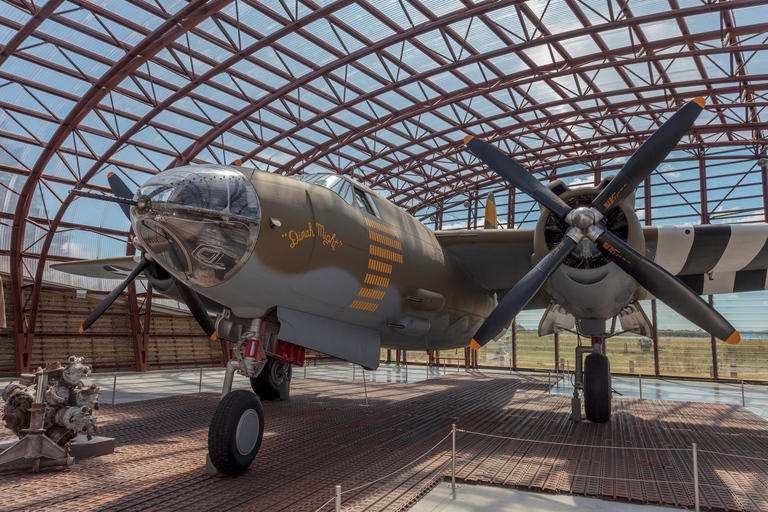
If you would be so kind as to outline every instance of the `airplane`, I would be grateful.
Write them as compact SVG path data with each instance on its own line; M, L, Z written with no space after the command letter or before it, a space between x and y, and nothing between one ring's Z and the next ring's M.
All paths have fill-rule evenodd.
M581 390L587 419L601 424L610 420L612 391L609 362L604 350L607 320L618 318L623 330L650 336L651 325L637 301L655 296L685 318L727 343L739 343L739 334L723 316L701 299L700 295L765 289L768 264L768 225L642 226L634 210L634 191L667 156L703 111L704 100L698 97L678 110L639 148L616 175L593 187L569 187L559 180L545 185L499 150L471 135L464 139L467 148L499 176L540 203L542 213L535 228L433 231L369 188L342 174L309 174L289 177L235 165L192 165L169 169L152 177L134 193L115 173L108 176L114 197L73 190L73 194L121 203L136 235L132 242L142 256L60 263L51 266L64 272L97 277L125 278L84 321L80 331L89 328L135 278L145 278L157 292L185 303L208 336L234 343L234 358L227 363L221 400L211 421L208 440L210 461L223 474L246 471L260 448L264 428L264 413L259 399L275 400L291 377L291 364L302 365L308 348L375 370L379 366L380 348L407 350L443 350L471 346L476 349L501 336L522 309L546 309L539 328L540 335L570 329L592 341L576 348L574 419L579 420ZM234 372L250 378L253 391L231 390ZM486 227L497 227L493 201L488 202Z

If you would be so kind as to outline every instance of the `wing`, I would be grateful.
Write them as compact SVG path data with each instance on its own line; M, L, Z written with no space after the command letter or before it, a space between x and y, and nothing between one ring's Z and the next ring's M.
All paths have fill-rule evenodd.
M644 227L648 256L689 286L696 292L703 295L753 291L768 289L768 224L755 224L734 225L672 226Z
M509 290L533 268L531 258L534 252L533 245L534 229L489 229L485 230L437 231L434 235L451 257L462 267L482 286L497 293L500 301ZM525 309L538 309L546 307L550 299L543 290L526 305Z
M132 256L89 260L85 260L70 262L52 264L50 268L67 273L89 277L116 279L125 279L131 272L136 267L137 263ZM144 279L142 274L137 279Z
M700 295L753 291L768 289L768 224L722 224L697 226L643 226L646 242L647 256L678 277ZM471 231L435 231L437 239L456 262L460 265L483 287L497 292L500 298L532 269L534 229L496 229ZM527 309L546 306L547 296L541 294Z

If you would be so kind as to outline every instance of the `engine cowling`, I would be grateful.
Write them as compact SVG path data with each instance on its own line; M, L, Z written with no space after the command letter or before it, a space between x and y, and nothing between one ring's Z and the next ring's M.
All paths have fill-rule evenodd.
M598 335L605 333L605 319L615 316L634 298L643 298L646 292L639 288L634 280L609 259L589 239L584 238L572 253L554 273L545 285L546 290L556 302L577 318L581 332L587 335ZM634 192L616 208L610 211L600 223L643 255L645 252L645 241L641 224L634 210L635 197ZM535 230L533 264L539 263L561 240L569 228L567 224L553 215L549 210L543 208ZM597 187L569 187L559 180L549 183L548 187L572 208L589 205L610 181L608 176ZM591 297L585 302L582 297Z

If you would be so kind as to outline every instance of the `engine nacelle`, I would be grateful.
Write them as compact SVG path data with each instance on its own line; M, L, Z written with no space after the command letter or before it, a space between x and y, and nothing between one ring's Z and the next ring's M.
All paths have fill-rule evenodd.
M645 294L644 290L639 290L635 281L602 253L591 240L584 238L572 253L552 275L544 287L555 301L577 318L581 333L598 335L605 333L605 319L615 316L634 298L642 298ZM600 223L639 252L645 255L645 240L640 222L634 210L635 197L634 192L616 208L608 212ZM549 210L543 208L535 230L533 264L539 263L559 242L570 228L565 222L555 217ZM547 186L572 208L588 206L610 181L608 176L596 187L586 187L570 188L558 179ZM584 301L582 297L590 297L589 301Z

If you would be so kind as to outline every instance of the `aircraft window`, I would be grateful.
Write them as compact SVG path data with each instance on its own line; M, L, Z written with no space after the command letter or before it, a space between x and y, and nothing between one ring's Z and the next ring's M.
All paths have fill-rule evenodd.
M364 192L358 188L354 188L355 202L358 207L362 210L372 215L376 215L375 214L368 201Z
M373 198L368 192L365 192L366 196L368 200L368 204L372 207L373 211L373 214L377 217L381 218L381 216Z
M353 199L352 186L345 180L341 180L342 182L340 186L336 188L330 189L336 192L349 204L353 204Z

